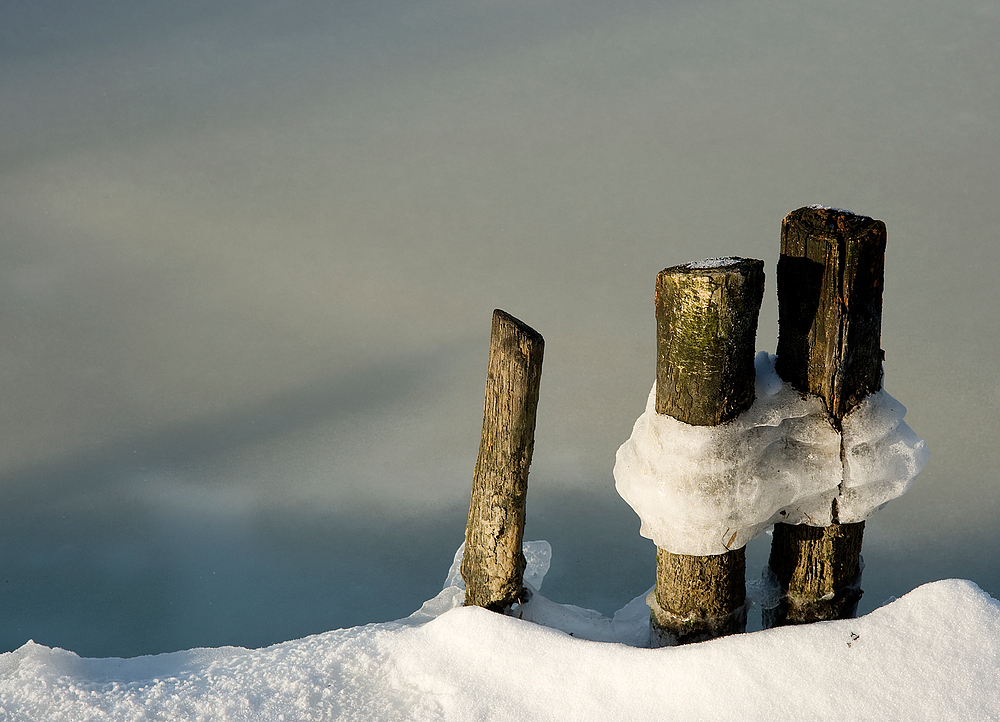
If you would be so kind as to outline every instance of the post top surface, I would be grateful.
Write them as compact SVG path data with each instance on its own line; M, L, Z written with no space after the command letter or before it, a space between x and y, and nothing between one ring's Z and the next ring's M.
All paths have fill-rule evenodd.
M722 257L720 258L711 258L670 267L663 269L659 275L680 275L709 276L724 275L736 273L746 274L758 270L763 270L764 264L763 260L739 257Z
M842 236L847 237L860 236L862 241L869 237L873 240L885 238L885 226L884 222L865 215L855 213L844 209L813 204L787 213L781 224L784 230L793 225L798 226L800 230L817 236L828 237Z
M502 309L495 309L493 314L495 323L497 322L512 326L526 337L542 341L543 337L539 332L527 324Z

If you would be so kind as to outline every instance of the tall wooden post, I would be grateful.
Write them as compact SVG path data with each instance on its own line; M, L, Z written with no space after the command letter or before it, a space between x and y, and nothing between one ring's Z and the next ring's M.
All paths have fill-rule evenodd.
M777 269L779 328L776 367L777 373L799 391L822 397L834 427L840 430L843 418L868 395L881 389L883 353L880 344L886 230L884 222L842 210L812 206L790 212L782 222L781 251ZM784 600L764 621L767 626L853 617L860 599L860 556L865 522L840 524L836 498L831 511L832 525L828 527L776 524L769 564L782 586Z
M750 407L754 399L754 353L756 329L764 284L763 261L733 258L682 265L663 270L657 277L655 308L657 327L657 375L655 411L692 425L715 426L731 420ZM745 551L741 548L718 555L699 557L657 550L656 588L651 603L651 628L654 645L694 642L746 630L745 580Z
M498 308L493 315L481 442L474 478L461 571L466 585L465 604L480 606L499 612L524 597L523 576L526 562L522 550L528 472L532 454L544 341L539 332Z

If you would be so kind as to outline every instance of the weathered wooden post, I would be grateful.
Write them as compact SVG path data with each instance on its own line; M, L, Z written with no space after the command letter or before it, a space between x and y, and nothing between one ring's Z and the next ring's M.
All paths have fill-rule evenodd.
M764 286L763 261L729 257L668 268L658 274L655 296L657 331L657 363L655 411L691 425L716 426L731 420L750 407L754 400L754 361L755 335ZM653 644L694 642L746 630L745 580L745 551L741 548L713 556L690 556L657 548L656 588L651 603L651 628Z
M779 319L776 372L799 391L822 396L834 427L840 432L842 421L866 396L881 389L883 353L880 344L886 230L884 222L838 209L811 206L793 211L782 220L781 253L777 268ZM764 620L767 626L853 617L860 598L860 556L865 522L840 524L836 499L832 500L831 527L775 524L769 566L779 580L784 597L782 603Z
M474 478L461 571L466 585L465 604L479 606L499 612L524 597L523 574L526 564L522 549L528 474L533 448L535 423L544 346L543 338L538 332L498 308L493 315L481 442Z

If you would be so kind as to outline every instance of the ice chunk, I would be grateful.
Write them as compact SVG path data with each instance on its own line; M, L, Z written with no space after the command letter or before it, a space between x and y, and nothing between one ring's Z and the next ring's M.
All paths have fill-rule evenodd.
M635 647L647 647L651 645L650 634L650 609L646 602L648 595L654 591L655 587L652 587L635 598L614 614L611 625L614 633L618 640L624 644Z
M543 540L523 542L522 549L526 559L526 566L523 577L524 581L536 590L540 590L544 578L550 567L552 552L550 542Z
M902 420L907 409L883 390L866 398L859 407L846 417L843 424L844 454L844 480L838 500L839 520L844 523L864 521L887 503L905 492L925 465L929 455L926 443Z
M522 548L526 561L526 566L523 577L524 581L536 590L540 589L545 575L550 568L552 550L549 542L542 540L522 542ZM464 590L466 586L461 574L461 563L463 558L465 545L462 543L455 554L444 584L444 589L451 587L457 587Z
M465 583L461 573L461 564L463 559L465 543L463 542L458 548L454 556L443 586L443 590L452 587L456 587L463 590L465 589Z
M516 605L508 615L552 629L556 629L576 638L604 642L616 642L620 641L612 627L612 619L595 610L583 608L575 605L555 603L533 589L530 597L524 604Z
M832 501L837 498L840 522L862 521L907 489L928 458L925 445L902 420L906 408L882 390L871 397L843 421L844 437L832 427L821 398L801 394L779 379L774 370L775 356L761 352L756 358L756 400L751 408L732 421L716 427L693 426L654 412L655 384L648 398L646 409L635 423L631 437L618 450L614 472L617 490L641 518L640 533L670 552L694 555L718 554L742 546L776 521L824 526L832 522Z
M547 599L538 591L550 565L552 552L551 545L545 540L523 542L522 549L526 559L524 582L529 591L526 601L514 604L505 614L543 626L558 630L576 638L607 642L621 642L637 646L648 646L649 610L643 602L640 610L635 601L612 619L597 611L568 604L560 604ZM423 624L447 612L464 604L464 581L461 576L460 567L464 552L464 542L456 552L443 590L433 599L429 600L401 623L413 625Z
M423 603L420 609L413 613L400 622L408 624L422 624L436 618L450 610L464 605L465 595L464 588L456 586L447 586L433 598Z
M771 610L777 607L782 600L783 594L779 580L769 565L764 565L760 576L754 579L749 579L746 584L746 590L747 600L763 610Z

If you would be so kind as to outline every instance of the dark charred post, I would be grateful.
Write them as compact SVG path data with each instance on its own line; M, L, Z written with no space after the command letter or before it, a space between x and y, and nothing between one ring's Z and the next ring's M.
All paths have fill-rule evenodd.
M882 221L836 209L807 206L790 213L783 219L777 277L779 324L776 371L799 391L822 396L834 427L840 430L843 418L869 394L881 389L883 353L880 346L886 227ZM781 604L764 623L769 626L853 617L860 599L861 551L864 523L839 524L835 499L830 527L776 524L769 563L785 594Z
M881 389L883 352L880 347L886 228L882 221L836 209L807 207L789 213L782 222L781 249L777 270L779 325L776 369L781 377L800 391L822 397L836 425L867 396Z
M657 376L655 411L692 425L715 426L728 422L753 405L755 376L754 365L755 335L764 286L763 261L735 258L670 267L658 274L655 296L657 331ZM657 550L656 588L651 613L652 638L655 644L688 643L744 631L746 624L745 583L745 552L742 548L719 555L702 557Z
M461 572L466 585L465 604L479 606L499 612L525 596L523 574L526 564L522 549L528 474L533 448L535 423L544 346L543 338L538 332L502 310L496 309L493 316L481 442L475 471Z

